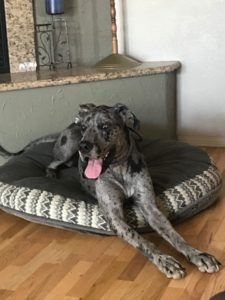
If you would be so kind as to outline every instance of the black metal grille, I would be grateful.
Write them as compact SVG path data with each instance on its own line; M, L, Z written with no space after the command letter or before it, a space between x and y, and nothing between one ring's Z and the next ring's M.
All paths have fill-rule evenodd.
M0 73L8 73L9 71L9 66L8 49L7 41L6 26L5 17L4 4L4 0L0 0Z

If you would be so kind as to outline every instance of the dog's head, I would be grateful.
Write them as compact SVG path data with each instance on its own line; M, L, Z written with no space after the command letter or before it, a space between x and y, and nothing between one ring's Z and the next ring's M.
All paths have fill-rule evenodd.
M102 105L97 107L93 104L80 105L80 109L75 122L80 125L82 136L79 147L79 154L84 166L84 177L91 179L97 179L107 168L113 161L118 161L128 153L129 149L129 139L128 128L130 127L136 130L139 128L139 122L133 113L123 104L117 104L111 107Z

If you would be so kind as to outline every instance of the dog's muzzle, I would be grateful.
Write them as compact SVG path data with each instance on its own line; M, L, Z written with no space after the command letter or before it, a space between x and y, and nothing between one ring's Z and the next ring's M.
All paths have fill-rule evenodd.
M84 140L80 142L79 148L79 152L81 159L83 163L84 171L84 176L89 179L96 179L101 175L103 167L103 159L99 158L91 158L91 153L94 147L94 145L90 142L86 140ZM98 151L93 151L96 152Z
M82 141L80 144L79 150L79 154L82 162L83 170L83 175L85 178L94 180L100 177L100 176L106 169L109 165L113 159L115 152L115 151L114 147L104 155L101 157L99 148L95 150L96 154L98 154L96 158L91 157L91 153L95 147L93 144L87 141Z
M93 148L93 144L88 141L81 141L79 147L80 152L83 154L88 154Z

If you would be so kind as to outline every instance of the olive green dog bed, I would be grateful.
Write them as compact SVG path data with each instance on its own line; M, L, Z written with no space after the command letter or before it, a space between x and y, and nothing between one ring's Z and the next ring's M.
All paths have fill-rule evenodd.
M0 208L9 213L33 222L73 230L81 230L105 234L114 234L99 209L97 201L89 196L80 188L77 167L61 168L58 179L45 177L45 168L51 160L52 143L44 143L36 146L19 156L15 157L0 167ZM145 156L153 182L158 206L172 222L179 222L198 213L212 204L217 199L221 184L221 179L217 169L207 153L196 147L174 141L151 140L142 142L141 147ZM140 232L145 232L150 230L137 206L130 201L124 205L126 219L129 224Z

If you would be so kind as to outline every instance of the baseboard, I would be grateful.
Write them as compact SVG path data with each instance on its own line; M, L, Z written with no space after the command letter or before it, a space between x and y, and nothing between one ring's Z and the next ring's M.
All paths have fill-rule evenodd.
M180 134L182 135L178 135L178 140L194 145L199 146L219 147L225 147L225 136L200 136L184 135Z

